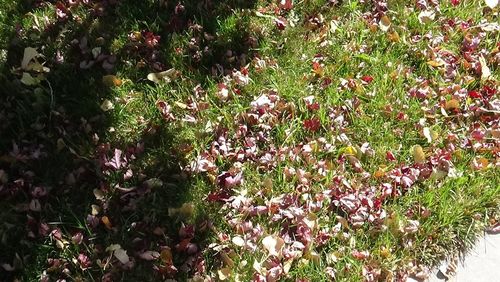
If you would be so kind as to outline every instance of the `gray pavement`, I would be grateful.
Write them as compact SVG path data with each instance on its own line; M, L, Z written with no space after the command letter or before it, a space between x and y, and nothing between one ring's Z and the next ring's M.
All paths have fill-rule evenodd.
M477 242L475 247L470 252L466 254L463 260L458 262L456 270L456 275L447 280L441 275L439 274L439 270L433 271L431 277L429 278L429 282L441 282L445 281L452 282L500 282L500 234L491 235L487 234Z

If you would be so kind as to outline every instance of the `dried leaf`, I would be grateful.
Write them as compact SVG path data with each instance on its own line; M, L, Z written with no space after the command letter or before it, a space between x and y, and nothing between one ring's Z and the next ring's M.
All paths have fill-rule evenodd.
M379 27L382 31L387 32L389 29L391 25L391 22L389 18L385 15L381 17L379 23Z
M174 80L177 76L177 71L173 68L170 69L162 72L156 73L152 73L148 74L147 79L156 83L169 83Z
M420 224L419 221L415 220L409 220L407 225L404 228L404 232L408 234L412 234L417 232L419 228Z
M425 160L425 154L423 151L422 147L419 145L415 145L412 150L413 156L416 163L423 163Z
M400 41L400 37L398 33L395 31L388 33L388 37L391 42L395 42L395 43Z
M104 224L107 229L112 229L112 225L108 217L107 216L103 216L101 219L102 223Z
M440 60L431 60L427 62L427 64L433 67L439 67L444 65L444 61Z
M428 142L428 143L432 143L433 137L432 138L432 133L430 129L431 128L425 127L423 129L423 134L426 138Z
M449 99L451 100L446 101L445 106L445 110L448 111L449 111L461 108L460 107L460 104L458 100L454 99Z
M19 80L25 85L30 86L39 84L39 80L34 78L30 73L25 72L22 74L22 78Z
M244 239L242 237L238 236L234 236L232 239L233 244L237 245L235 246L243 247L245 243Z
M306 217L304 217L303 221L311 230L315 230L318 224L318 219L317 215L313 213L309 213Z
M122 80L117 77L118 76L112 75L106 75L102 77L102 81L104 85L108 87L119 86L122 84Z
M173 258L172 253L170 248L167 247L161 250L160 257L163 263L168 264L172 264L172 262Z
M140 254L139 255L140 258L145 260L150 261L155 260L160 257L160 253L159 253L155 251L146 251Z
M114 104L109 100L107 99L103 101L103 102L100 106L101 109L106 112L114 108Z
M418 16L418 19L421 24L425 24L429 23L433 21L435 17L435 12L431 10L424 10L426 11L421 11Z
M223 252L220 253L221 258L224 263L225 266L230 268L234 267L234 261L229 257L228 253L223 251Z
M21 68L26 70L30 62L39 55L39 54L36 49L31 47L27 47L26 49L25 47L23 58L21 64Z
M227 267L226 267L217 271L219 280L223 280L222 281L226 280L230 277L231 273L231 269Z
M262 240L262 243L264 247L268 252L270 256L281 256L281 252L283 248L284 244L284 240L281 238L277 236L273 235L269 235Z
M1 265L4 270L8 272L11 272L15 270L15 267L14 267L10 264L5 263Z
M93 191L94 195L97 200L104 200L105 196L103 192L101 191L103 190L98 189L94 189Z
M491 72L486 63L485 57L481 56L480 55L479 60L481 67L481 80L484 81L489 79L491 75Z
M114 256L123 264L127 264L129 261L129 256L128 256L126 251L120 248L114 251Z

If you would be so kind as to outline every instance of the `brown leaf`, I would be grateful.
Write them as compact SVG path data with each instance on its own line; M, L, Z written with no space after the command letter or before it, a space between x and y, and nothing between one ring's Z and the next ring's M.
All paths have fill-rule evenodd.
M460 107L460 104L458 100L454 99L449 99L451 100L446 101L445 106L445 110L448 111L449 111L461 108Z

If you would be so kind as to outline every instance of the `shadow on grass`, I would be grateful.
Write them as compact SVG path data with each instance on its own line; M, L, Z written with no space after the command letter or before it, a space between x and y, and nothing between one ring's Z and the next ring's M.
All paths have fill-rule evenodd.
M239 32L224 33L219 23L232 15L232 10L253 7L255 1L185 1L183 5L159 5L156 1L118 1L108 0L82 4L70 8L69 4L55 4L51 1L19 1L17 9L8 18L11 24L23 22L24 27L16 26L11 29L7 57L0 73L0 167L0 247L0 276L8 280L18 278L25 280L70 278L74 279L144 281L160 277L184 277L193 274L202 257L203 235L187 233L191 225L182 226L181 222L168 214L168 207L177 207L193 198L190 179L180 169L184 154L176 147L186 140L157 113L142 130L126 141L114 138L111 129L120 117L100 109L102 101L116 96L115 89L102 84L103 75L119 72L129 74L132 80L145 76L146 72L163 70L173 66L169 62L187 66L194 77L206 83L210 76L223 74L225 69L239 68L246 63L244 57L249 51L245 21L236 21ZM38 84L26 85L21 82L21 62L25 47L34 47L45 56L40 58L50 70ZM120 244L132 258L130 264L108 263L112 256L105 248L112 244ZM163 254L161 259L145 260L138 257L150 250ZM41 11L49 16L49 23L31 22L34 14ZM183 54L174 54L173 42L189 45ZM142 39L135 39L140 43L129 44L130 32L140 30ZM158 45L146 41L156 34L162 36ZM198 220L188 220L192 226L203 221L203 214ZM172 260L164 257L168 248L172 250ZM30 24L38 27L38 31L23 29ZM138 66L139 70L130 72L130 64ZM211 38L220 32L225 34L223 38Z

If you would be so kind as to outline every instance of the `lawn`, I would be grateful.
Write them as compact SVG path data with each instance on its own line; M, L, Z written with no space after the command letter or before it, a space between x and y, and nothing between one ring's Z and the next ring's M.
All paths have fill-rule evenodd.
M500 6L496 0L343 0L206 0L198 1L142 0L0 0L0 281L404 281L409 277L425 281L431 267L468 249L482 232L500 232Z

